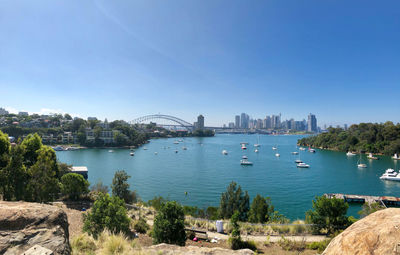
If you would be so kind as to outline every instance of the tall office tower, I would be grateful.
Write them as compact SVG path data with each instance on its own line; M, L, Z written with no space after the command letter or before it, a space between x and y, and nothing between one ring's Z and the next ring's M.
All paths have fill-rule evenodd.
M307 127L307 131L310 132L318 132L317 125L317 120L315 115L311 113L308 116Z
M240 128L240 117L241 116L237 115L235 117L235 128L238 129Z

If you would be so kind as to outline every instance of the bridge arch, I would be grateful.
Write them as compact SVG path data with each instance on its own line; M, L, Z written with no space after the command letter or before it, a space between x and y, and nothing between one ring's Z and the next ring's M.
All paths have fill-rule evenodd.
M186 121L176 117L169 115L157 114L153 114L155 115L148 115L137 118L131 121L131 124L138 124L147 121L151 120L158 119L168 120L176 123L190 130L191 130L195 127L192 124Z

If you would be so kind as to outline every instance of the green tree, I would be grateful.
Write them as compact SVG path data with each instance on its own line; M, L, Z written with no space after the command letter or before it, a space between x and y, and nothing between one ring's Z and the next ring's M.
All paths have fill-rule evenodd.
M271 203L270 198L265 198L258 194L257 195L254 199L250 207L249 216L249 221L253 223L264 223L269 221L274 211L274 208Z
M23 140L22 145L24 147L25 155L24 153L25 164L28 168L35 164L38 158L38 155L39 151L43 146L42 141L40 137L37 133L33 133L35 134L30 134Z
M320 196L315 198L317 199L312 201L313 205L313 210L306 211L306 218L307 222L314 224L313 227L314 232L321 232L322 230L326 230L328 234L331 234L338 230L345 229L349 224L349 220L346 215L348 207L349 207L347 203L340 199L334 198L330 199L324 196Z
M28 181L28 175L25 167L23 163L24 159L23 157L24 153L23 146L17 145L11 148L10 156L10 160L8 164L1 172L2 179L3 185L3 192L4 200L24 200L25 189Z
M45 202L54 200L57 196L60 190L60 185L58 175L58 167L54 151L50 147L44 146L38 151L38 156L37 160L33 166L28 170L30 177L27 187L27 191L26 198L38 202Z
M0 169L6 166L8 162L8 156L10 149L10 144L8 135L3 133L4 132L0 131Z
M231 182L227 188L226 192L222 193L220 201L220 210L222 218L228 219L232 216L235 211L239 211L239 219L242 221L246 221L247 219L249 208L249 196L247 191L243 192L240 185L238 186L236 182Z
M67 120L72 120L72 118L70 114L66 113L65 115L64 113L64 118Z
M369 204L367 203L363 204L362 209L357 213L359 214L361 218L368 216L370 214L375 212L379 210L385 209L385 207L381 204L377 202L376 202Z
M242 247L242 243L240 229L239 221L240 215L239 211L235 211L230 220L230 221L232 228L231 236L230 236L229 240L228 240L231 247L231 249L235 250L243 248Z
M61 178L61 190L63 194L68 196L71 199L76 200L81 196L79 195L87 194L89 191L88 186L89 188L89 183L82 175L74 173L70 173L63 175Z
M127 181L130 177L124 170L121 170L116 172L112 181L111 187L113 196L117 196L124 200L127 203L137 202L137 197L136 192L132 191L132 192L129 190L130 186Z
M110 197L109 194L104 194L100 193L93 206L90 211L84 217L84 223L83 230L91 235L96 238L103 230L107 229L113 233L117 233L121 232L125 234L129 234L130 219L127 215L127 211L123 200L116 196Z
M184 214L183 209L181 205L174 201L169 201L162 205L160 210L157 214L154 221L153 236L153 242L156 244L161 243L174 244L182 246L185 246L186 236L184 222Z

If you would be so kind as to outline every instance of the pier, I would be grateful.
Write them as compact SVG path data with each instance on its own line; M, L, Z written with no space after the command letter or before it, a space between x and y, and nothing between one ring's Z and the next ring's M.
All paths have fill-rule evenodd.
M362 204L366 203L370 204L376 202L381 204L386 207L391 206L400 206L400 199L399 197L387 196L378 196L358 195L345 194L335 193L327 193L329 194L324 194L324 196L330 199L335 198L343 200L346 202L351 203L362 203Z

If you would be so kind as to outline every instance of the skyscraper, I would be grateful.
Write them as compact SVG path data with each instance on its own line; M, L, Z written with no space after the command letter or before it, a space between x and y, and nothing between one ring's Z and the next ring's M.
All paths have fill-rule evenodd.
M246 129L249 127L249 115L245 114L247 113L242 113L241 116L240 121L241 119L241 128Z
M317 126L317 120L315 115L311 113L308 116L307 127L307 131L310 132L316 132L318 131Z
M235 117L235 128L238 129L240 128L240 117L241 116L237 115Z
M197 129L203 130L204 128L204 116L200 114L197 119Z

